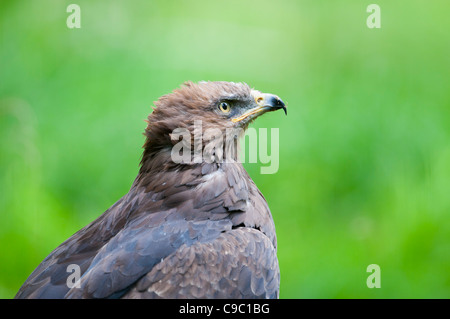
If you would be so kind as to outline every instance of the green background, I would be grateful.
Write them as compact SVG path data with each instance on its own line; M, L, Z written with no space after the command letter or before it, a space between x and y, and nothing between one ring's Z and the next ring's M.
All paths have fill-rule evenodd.
M0 1L0 298L11 298L34 268L60 243L99 215L129 190L138 170L146 118L154 101L186 81L217 80L244 82L261 91L277 94L288 103L288 116L276 111L255 121L255 128L280 128L280 167L275 175L260 175L260 164L246 164L249 173L267 199L276 223L281 274L281 298L450 298L450 25L448 1L376 1L381 8L381 29L369 29L366 24L368 1L96 1L80 0L82 29L69 29L66 25L68 1ZM369 289L366 284L368 264L378 264L381 269L381 289Z

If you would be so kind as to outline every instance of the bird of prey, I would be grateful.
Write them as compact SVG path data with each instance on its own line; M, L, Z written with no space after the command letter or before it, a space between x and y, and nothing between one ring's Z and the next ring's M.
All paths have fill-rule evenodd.
M208 130L240 132L248 127L249 123L262 114L279 109L287 110L279 96L258 92L244 83L224 82L187 82L179 88L159 99L147 120L148 125L144 134L146 138L139 172L131 187L130 191L95 220L62 243L41 262L18 291L17 298L278 298L280 278L275 227L267 202L236 156L225 149L225 145L235 142L241 134L227 134L224 143L208 148L202 143L197 143L201 148L190 147L191 155L200 150L201 157L190 161L173 161L173 148L181 141L176 129L195 137L182 142L188 146L205 140ZM74 268L78 266L79 278L73 285L68 279ZM206 133L201 139L195 138L197 133Z

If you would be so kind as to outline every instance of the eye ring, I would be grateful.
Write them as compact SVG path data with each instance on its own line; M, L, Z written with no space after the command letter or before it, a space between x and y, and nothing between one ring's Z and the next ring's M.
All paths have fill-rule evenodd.
M231 107L229 103L225 102L221 102L219 105L219 109L224 113L228 114L231 110Z

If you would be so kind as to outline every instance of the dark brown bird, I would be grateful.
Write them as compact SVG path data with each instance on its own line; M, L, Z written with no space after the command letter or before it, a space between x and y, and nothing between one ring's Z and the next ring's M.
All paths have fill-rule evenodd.
M263 113L286 108L281 99L274 95L261 93L242 83L220 82L201 82L197 84L189 82L169 94L161 97L155 104L154 111L149 115L143 154L139 172L129 192L94 221L76 233L51 252L32 273L17 293L16 298L277 298L279 293L280 272L276 253L277 247L274 223L266 201L237 158L236 141L250 122ZM80 279L69 284L74 267L78 267ZM176 145L186 147L178 153L174 151ZM225 139L214 138L221 132ZM178 155L184 155L180 161Z

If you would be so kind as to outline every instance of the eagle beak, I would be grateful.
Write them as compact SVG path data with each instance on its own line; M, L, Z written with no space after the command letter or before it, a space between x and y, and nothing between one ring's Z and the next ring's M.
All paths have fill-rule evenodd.
M234 122L239 122L249 117L254 118L264 113L281 109L283 109L287 116L287 109L285 104L278 96L271 94L265 94L258 92L252 92L257 106L249 110L240 116L231 120Z
M287 116L287 109L285 104L278 96L270 94L262 94L255 99L257 104L263 107L267 108L267 111L274 111L282 108Z

